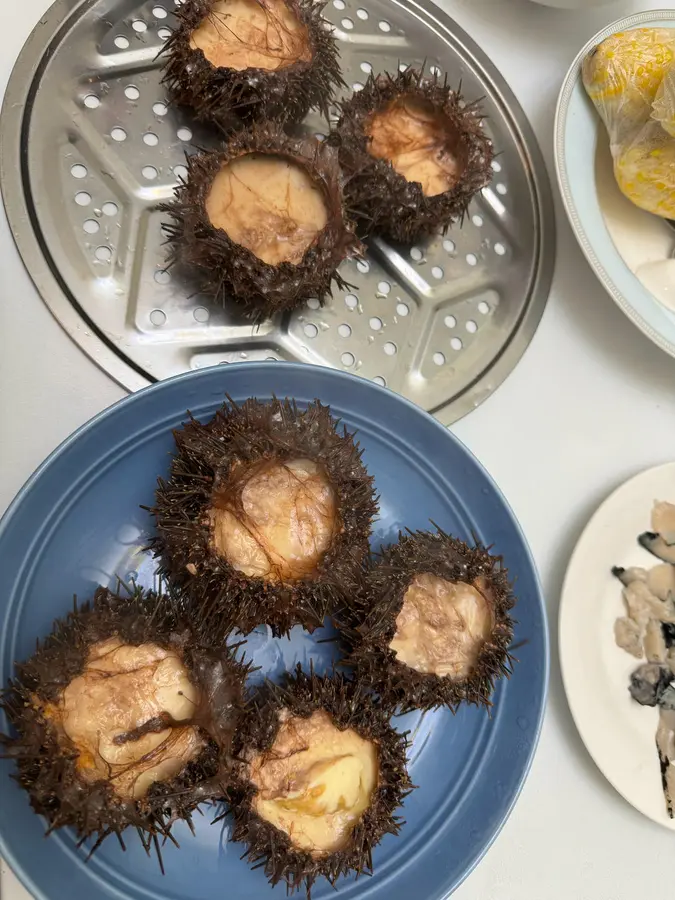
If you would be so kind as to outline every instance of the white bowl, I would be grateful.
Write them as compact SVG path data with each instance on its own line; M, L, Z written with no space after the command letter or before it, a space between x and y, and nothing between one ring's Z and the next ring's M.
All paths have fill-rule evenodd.
M555 123L555 159L557 176L567 214L580 246L601 282L621 309L656 344L675 357L675 232L666 221L640 210L624 197L614 180L607 133L584 89L581 77L581 63L591 49L614 33L638 27L675 27L675 9L664 9L635 14L613 23L594 36L579 53L565 78L558 102Z

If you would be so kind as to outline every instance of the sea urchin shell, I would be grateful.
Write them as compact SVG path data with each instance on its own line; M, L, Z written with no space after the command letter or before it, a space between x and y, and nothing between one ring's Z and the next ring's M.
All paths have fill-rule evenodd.
M493 556L482 546L471 546L440 531L402 534L398 543L385 550L369 574L365 590L340 617L344 619L344 636L350 650L345 663L354 666L359 676L379 693L387 705L405 711L446 706L455 711L462 702L489 707L496 679L511 672L511 658L508 650L513 634L513 623L509 613L515 602L501 558Z
M230 400L204 425L193 419L175 433L177 448L168 481L159 480L153 512L157 523L157 535L150 545L160 560L160 572L175 586L185 591L201 627L211 634L214 630L224 633L235 627L246 634L259 624L269 624L276 634L284 634L297 623L310 630L320 626L326 614L358 581L367 552L371 522L378 509L372 481L361 461L361 452L347 430L340 431L328 408L316 401L301 412L290 400L263 403L251 398L239 406Z
M305 887L309 893L314 882L323 875L333 885L342 874L372 872L372 850L386 833L397 834L402 823L395 813L412 786L406 770L407 739L391 727L386 710L358 683L337 675L321 677L298 666L295 675L288 674L282 688L268 683L252 698L250 712L245 716L235 738L235 749L240 760L227 792L235 823L232 840L246 843L249 862L263 866L271 885L284 881L290 894Z
M396 76L371 74L365 87L342 105L341 116L330 142L339 147L340 163L347 177L345 192L348 207L368 233L382 234L404 243L447 227L452 221L463 218L472 197L490 182L492 174L493 145L482 128L482 119L477 104L465 104L459 93L452 90L436 76L426 78L421 71L410 68Z
M199 646L178 608L165 598L137 590L123 597L99 587L92 600L55 623L53 631L27 662L17 666L17 675L0 697L0 704L16 734L0 736L0 752L16 761L18 783L28 791L33 810L47 819L49 832L68 825L74 828L82 841L94 836L94 850L108 836L135 826L147 850L153 841L159 855L159 838L174 840L170 832L176 820L186 820L191 828L191 817L198 804L223 795L229 771L232 738L243 704L243 683L247 670L224 645L216 649Z
M326 29L322 14L325 3L308 0L186 0L176 12L178 25L165 46L164 82L177 103L191 108L199 119L217 123L226 130L272 119L290 123L298 122L313 108L322 111L325 116L335 88L342 85L335 39Z
M294 310L312 296L322 303L334 280L341 289L347 286L335 270L346 257L361 250L344 211L339 167L335 151L314 139L290 139L278 126L266 125L236 135L222 151L197 154L189 158L187 181L177 188L175 202L161 207L173 220L164 226L171 248L170 263L186 267L195 274L200 289L219 304L234 299L246 316L258 322L278 312Z

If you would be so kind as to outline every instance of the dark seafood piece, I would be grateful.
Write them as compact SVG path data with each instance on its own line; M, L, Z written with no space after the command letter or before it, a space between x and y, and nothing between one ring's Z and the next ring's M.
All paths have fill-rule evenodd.
M668 686L673 678L673 673L668 669L658 664L648 663L638 667L631 675L629 691L633 699L641 705L653 707L657 705L661 696Z
M176 190L175 201L160 207L172 220L163 226L170 246L169 263L190 273L199 289L216 303L226 306L234 302L243 316L255 322L298 308L311 297L323 304L334 282L340 289L348 287L337 271L344 258L360 253L361 246L354 235L344 204L337 155L329 146L312 138L290 138L279 125L267 124L236 134L222 150L194 154L189 158L187 179Z
M662 709L675 711L675 683L670 682L659 698L658 704Z
M174 101L191 109L198 119L212 122L224 129L238 129L272 119L289 123L299 122L311 108L320 110L326 118L334 90L344 84L340 75L337 46L334 36L326 29L322 14L325 3L312 0L184 0L175 12L178 24L164 48L164 81Z
M675 546L668 545L661 535L651 531L647 531L638 536L638 541L641 546L656 557L667 563L675 564Z
M226 402L209 423L192 420L174 433L177 449L168 481L159 480L156 496L157 535L150 544L160 561L160 573L186 597L203 633L226 635L232 628L247 633L265 623L279 636L298 624L311 631L321 626L327 613L359 584L368 554L371 523L378 509L372 478L362 463L359 445L317 400L302 411L290 400L263 403L252 399L240 405Z
M401 823L396 814L405 795L412 789L406 768L407 738L392 728L387 710L369 693L367 686L338 675L323 677L303 673L299 665L282 687L269 683L254 696L235 741L236 758L240 761L227 795L235 822L232 839L246 844L249 862L263 868L271 884L285 882L289 894L306 888L308 896L314 882L323 876L334 886L342 874L372 872L372 851L385 834L397 835Z
M675 794L675 738L675 712L671 709L660 709L659 722L656 737L656 742L660 764L663 790L668 814L670 818L674 818Z
M32 808L46 819L50 830L71 826L81 839L96 838L95 849L112 833L119 837L128 826L136 829L147 851L154 844L159 857L160 840L173 839L171 829L177 820L190 821L199 803L223 796L228 778L233 736L243 705L243 680L249 668L239 664L224 644L216 648L200 644L181 610L166 598L140 591L122 597L100 587L91 601L56 623L52 633L27 662L17 666L17 674L0 698L0 703L17 734L0 738L3 754L17 762L19 783L29 794Z
M675 624L669 623L661 623L661 626L667 650L675 646Z

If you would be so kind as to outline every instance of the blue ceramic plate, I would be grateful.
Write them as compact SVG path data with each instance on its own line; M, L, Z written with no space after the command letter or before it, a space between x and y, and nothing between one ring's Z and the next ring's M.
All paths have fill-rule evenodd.
M643 333L666 352L675 356L675 315L658 302L626 264L612 240L600 201L597 155L598 141L608 142L607 134L583 86L581 75L581 66L584 58L594 47L613 34L634 28L675 27L675 9L659 9L635 14L612 23L588 41L576 57L563 83L557 106L555 125L555 157L557 176L568 218L582 250L599 279L615 302Z
M236 400L290 396L303 405L318 397L358 435L381 498L381 516L374 529L373 545L394 541L401 527L426 528L430 518L451 533L469 540L472 532L504 556L518 586L516 642L524 641L513 678L498 687L492 719L477 709L464 709L455 717L445 710L399 719L401 729L412 729L411 776L418 789L407 799L404 811L407 822L398 838L387 836L374 854L375 876L341 882L339 900L439 900L456 887L478 862L506 820L527 775L540 731L548 674L548 647L545 614L535 568L522 533L503 497L472 455L433 418L395 394L352 376L325 368L266 362L217 367L177 377L146 388L108 409L68 439L29 480L0 524L0 676L3 682L11 675L13 661L31 655L36 637L48 634L53 620L71 609L73 593L84 599L100 584L114 585L116 574L152 585L153 566L141 550L152 523L138 504L151 504L156 477L167 472L173 444L171 430L182 423L186 410L207 421L228 394ZM284 887L270 888L260 870L252 871L240 857L243 847L228 842L230 823L211 824L210 809L199 820L194 838L185 826L175 829L182 849L164 848L165 877L130 834L125 854L114 839L105 842L88 863L69 830L43 840L44 822L31 812L26 794L9 778L11 763L0 760L0 851L38 900L121 900L260 900L285 898ZM297 628L290 639L274 640L262 629L250 637L250 652L271 678L298 661L313 660L322 669L330 659L331 645L316 643L327 634L319 630L313 638ZM326 882L312 891L314 900L336 896ZM0 731L8 727L0 714Z

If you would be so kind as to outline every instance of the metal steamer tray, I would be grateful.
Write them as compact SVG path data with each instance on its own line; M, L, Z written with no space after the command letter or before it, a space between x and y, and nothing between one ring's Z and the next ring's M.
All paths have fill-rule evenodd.
M494 66L452 20L427 0L334 0L326 7L327 27L333 28L341 47L343 77L357 91L370 73L425 63L461 89L468 102L480 98L497 152L493 182L473 203L463 225L418 246L399 246L372 240L366 261L345 261L340 272L353 289L335 293L324 309L312 298L304 308L256 328L238 318L235 309L216 308L167 270L158 203L172 197L174 187L185 172L185 154L213 140L182 111L171 108L161 83L158 53L171 31L176 0L57 0L36 27L19 57L8 86L0 124L0 178L9 221L22 257L41 295L62 326L95 361L130 390L190 369L240 360L299 360L354 372L397 391L450 424L485 399L512 370L533 335L548 297L555 254L555 228L550 186L537 143L522 110ZM309 133L324 135L330 125L314 114L302 126Z

